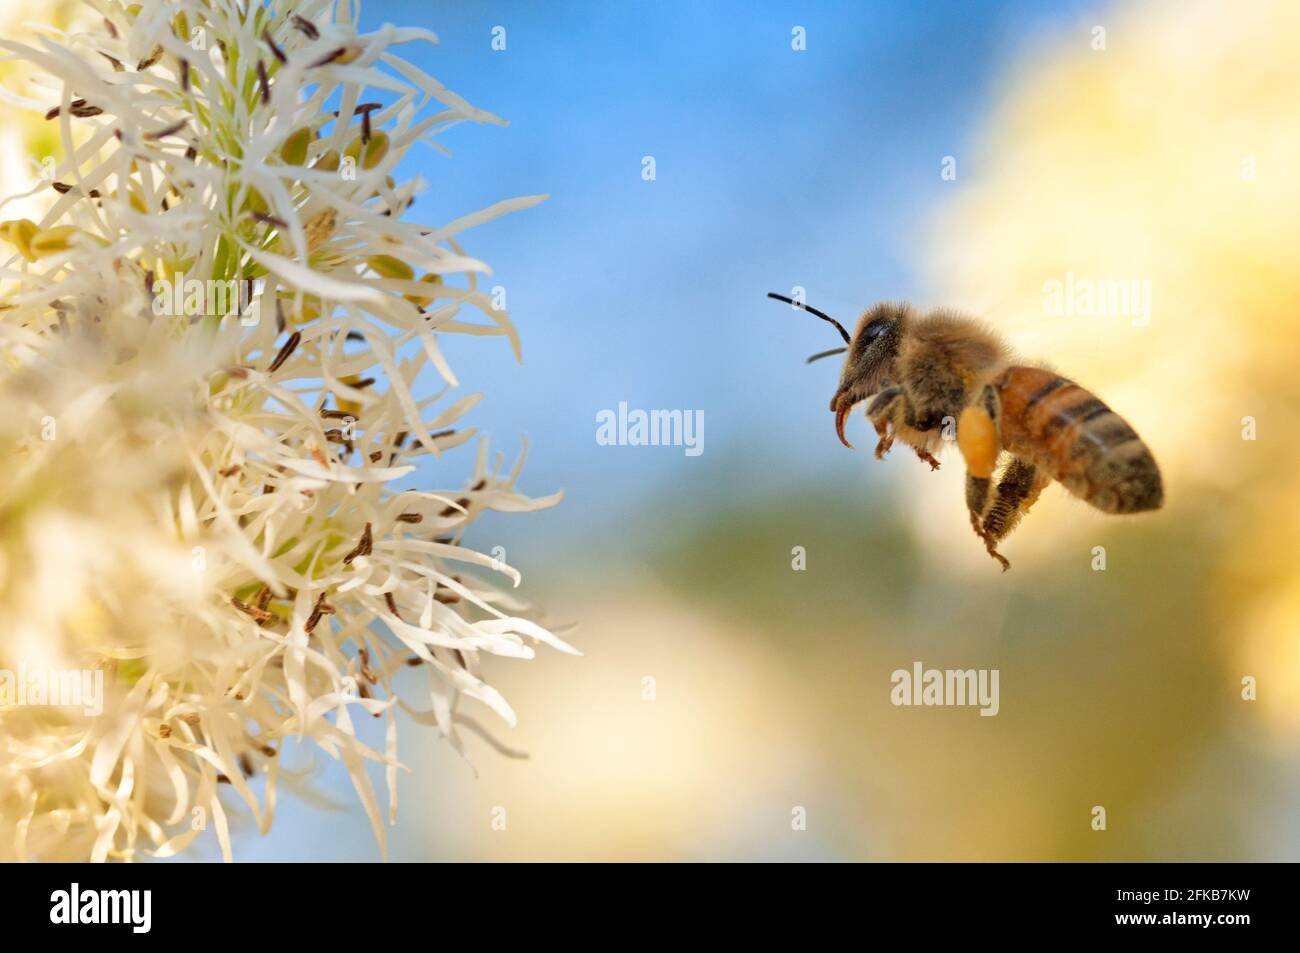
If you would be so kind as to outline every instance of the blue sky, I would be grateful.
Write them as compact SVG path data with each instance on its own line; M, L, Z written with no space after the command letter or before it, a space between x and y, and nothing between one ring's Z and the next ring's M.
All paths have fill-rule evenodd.
M750 492L837 473L863 480L862 454L849 454L835 441L827 405L838 370L834 360L806 367L805 356L840 343L832 328L764 299L765 292L804 286L811 302L850 324L863 307L882 298L928 298L920 280L926 219L960 185L940 180L942 157L961 158L1015 60L1044 30L1083 29L1091 4L1007 2L881 3L479 3L398 1L362 4L365 29L387 22L428 27L441 36L440 46L411 45L405 55L470 101L509 120L508 128L461 126L442 137L454 155L419 151L405 168L430 182L410 216L437 224L513 195L551 193L547 203L467 233L465 248L493 265L523 339L525 363L519 367L500 340L458 337L443 344L465 387L488 393L471 418L512 456L526 432L533 447L521 487L536 496L564 488L565 505L546 514L485 519L474 543L482 550L500 542L527 576L560 541L597 546L612 561L634 557L638 534L609 532L639 515L645 500ZM622 401L635 408L699 409L705 412L705 453L688 458L680 448L609 448L596 444L596 413ZM309 810L281 812L271 839L242 839L241 858L374 856L363 817L357 810L324 823L345 838L322 837L322 818ZM343 772L330 771L325 786L351 802ZM791 29L806 29L807 50L791 50ZM642 180L642 158L656 159L656 181ZM495 25L505 27L506 50L490 48Z

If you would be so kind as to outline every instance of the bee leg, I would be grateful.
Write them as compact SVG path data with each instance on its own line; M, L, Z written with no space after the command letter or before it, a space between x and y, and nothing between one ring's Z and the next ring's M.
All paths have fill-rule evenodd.
M940 469L941 464L933 455L923 448L917 447L913 447L914 451L920 460L930 465L932 471Z
M966 479L966 499L972 528L984 544L989 555L1000 563L1004 572L1010 567L1009 561L998 552L996 547L997 539L989 531L985 522L986 515L996 502L997 497L989 492L993 481L988 477L980 477L968 472Z
M996 390L991 386L985 386L975 401L964 409L958 423L958 445L967 466L966 499L972 527L984 543L987 552L1002 565L1003 571L1009 568L1009 563L996 549L997 538L991 535L986 524L986 517L997 497L990 493L993 475L1002 452L1000 428L1001 406Z
M896 428L906 403L906 395L900 386L890 386L873 397L867 406L866 415L871 422L879 438L875 453L876 459L882 459L892 446L893 438L891 427Z
M915 426L915 414L907 392L899 386L890 386L873 397L867 407L866 414L880 438L875 453L877 459L882 459L892 446L895 435L900 425ZM941 463L924 448L912 447L918 458L930 465L932 470L938 469Z
M995 496L982 518L982 526L985 533L994 543L1006 538L1036 501L1042 490L1051 481L1046 475L1039 473L1033 465L1015 457L1001 475Z
M1010 563L996 548L996 542L985 534L984 539L986 550L991 557L998 561L1004 573L1010 568Z

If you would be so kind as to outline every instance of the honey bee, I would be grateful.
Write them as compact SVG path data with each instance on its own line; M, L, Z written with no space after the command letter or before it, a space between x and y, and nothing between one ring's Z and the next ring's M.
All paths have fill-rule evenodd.
M880 303L864 311L852 336L831 316L781 294L768 295L833 324L846 346L814 354L807 362L846 353L838 387L830 403L839 440L851 448L843 430L854 406L866 400L866 414L878 436L875 458L882 459L897 439L910 446L919 458L937 470L936 450L954 436L967 468L965 494L972 527L1004 572L1010 565L997 548L1052 481L1060 482L1069 492L1104 513L1127 514L1159 509L1164 499L1161 476L1153 454L1131 426L1093 393L1046 367L1019 364L995 333L967 316L942 309L923 314L904 303Z

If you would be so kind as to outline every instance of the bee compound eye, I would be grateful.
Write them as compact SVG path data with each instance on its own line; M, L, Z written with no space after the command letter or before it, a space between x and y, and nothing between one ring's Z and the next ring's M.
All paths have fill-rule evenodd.
M884 318L871 322L862 332L863 338L868 344L878 339L888 331L890 324L889 320Z

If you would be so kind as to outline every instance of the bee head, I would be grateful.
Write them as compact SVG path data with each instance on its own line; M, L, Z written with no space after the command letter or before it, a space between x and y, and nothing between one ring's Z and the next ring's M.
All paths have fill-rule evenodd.
M866 310L861 317L850 340L841 374L837 396L850 393L859 401L880 391L887 381L894 378L894 365L910 310L906 304L882 302Z
M892 380L896 379L895 364L909 315L908 305L893 303L880 303L868 309L861 317L849 344L838 387L830 402L830 409L836 416L836 433L845 447L851 447L844 434L844 424L853 406L880 391Z
M882 302L864 312L851 336L839 322L823 312L782 295L769 293L769 297L786 302L832 324L844 340L846 346L814 354L808 359L809 363L824 357L846 353L838 387L829 407L836 414L836 428L841 441L849 446L843 432L844 421L854 405L878 392L895 376L894 367L903 333L910 315L910 308L906 304Z

